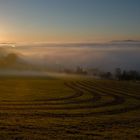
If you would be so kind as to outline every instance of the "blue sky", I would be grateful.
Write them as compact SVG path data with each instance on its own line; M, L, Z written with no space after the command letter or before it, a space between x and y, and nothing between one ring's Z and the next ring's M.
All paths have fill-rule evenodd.
M113 40L120 40L129 39L140 40L140 0L0 0L0 41L19 42L101 42Z

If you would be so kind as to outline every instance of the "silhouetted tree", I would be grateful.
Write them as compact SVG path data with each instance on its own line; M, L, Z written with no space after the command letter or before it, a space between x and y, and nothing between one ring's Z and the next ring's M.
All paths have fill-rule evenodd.
M140 80L140 73L134 70L132 70L128 71L124 70L121 75L121 78L119 79L124 80Z
M81 74L86 75L88 73L82 69L84 68L78 66L76 70L76 74Z
M101 78L106 79L112 79L112 77L113 77L111 72L102 72L100 75Z
M120 68L116 68L115 71L115 77L117 80L121 80L121 77L122 73Z

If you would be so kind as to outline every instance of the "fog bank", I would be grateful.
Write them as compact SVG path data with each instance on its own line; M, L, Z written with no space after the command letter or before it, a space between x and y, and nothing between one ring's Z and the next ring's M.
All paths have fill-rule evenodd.
M1 70L5 69L12 70L10 69L23 70L21 69L28 70L32 70L36 69L41 70L46 69L44 70L51 69L58 69L56 70L67 68L74 68L78 66L80 66L84 68L97 68L103 70L107 70L111 71L117 67L119 67L122 69L126 69L140 70L140 44L139 42L133 43L134 42L128 43L117 43L111 42L113 43L103 44L14 44L14 46L9 44L4 45L0 44L0 68Z

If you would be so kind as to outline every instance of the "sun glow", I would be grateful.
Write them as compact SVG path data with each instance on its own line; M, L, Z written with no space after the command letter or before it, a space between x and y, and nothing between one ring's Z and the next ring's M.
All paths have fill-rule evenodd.
M17 47L13 44L13 45L10 46L13 48Z

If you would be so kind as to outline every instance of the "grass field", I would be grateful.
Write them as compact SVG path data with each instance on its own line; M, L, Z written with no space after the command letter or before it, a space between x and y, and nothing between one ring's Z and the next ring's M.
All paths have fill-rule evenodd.
M13 139L14 140L30 140L63 139L76 139L74 140L99 139L110 139L135 140L140 139L140 83L132 82L127 82L103 80L97 80L85 77L77 77L64 76L62 77L45 77L47 78L39 77L1 77L0 80L0 139L5 140Z

